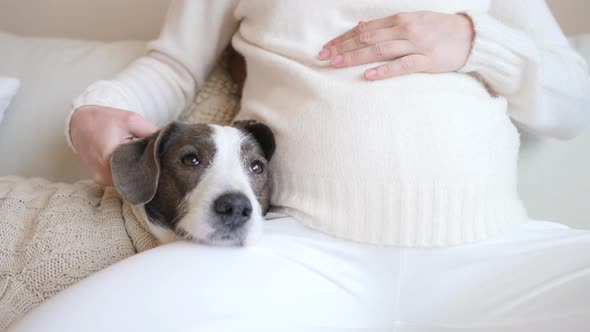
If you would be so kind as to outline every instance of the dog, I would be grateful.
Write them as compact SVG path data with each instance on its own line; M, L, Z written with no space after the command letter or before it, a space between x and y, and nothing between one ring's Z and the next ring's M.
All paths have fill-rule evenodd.
M270 187L269 163L276 149L273 133L266 125L252 121L240 121L231 126L223 126L174 122L149 137L121 145L112 154L110 160L114 185L122 198L134 206L135 211L146 223L150 231L159 242L166 243L182 239L213 245L228 246L244 246L254 242L261 236L263 216L269 211Z
M53 182L38 178L0 177L0 228L5 239L0 245L0 266L6 267L0 280L3 287L0 295L0 328L8 326L23 314L49 297L100 270L136 254L176 240L189 240L210 245L241 247L253 243L261 236L263 216L268 211L271 186L269 163L275 151L275 141L272 131L265 125L250 121L227 126L173 122L152 135L117 147L111 156L110 161L115 188L100 186L85 180L70 184Z

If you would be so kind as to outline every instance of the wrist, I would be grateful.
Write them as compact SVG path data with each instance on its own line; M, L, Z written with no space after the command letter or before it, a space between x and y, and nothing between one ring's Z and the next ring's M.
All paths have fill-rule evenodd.
M526 60L536 62L538 57L535 44L526 33L512 29L488 14L469 13L464 13L471 18L476 32L472 49L466 63L458 72L465 73L477 73L497 94L508 95L515 93L520 88L526 66ZM528 53L527 57L521 55Z
M455 16L459 23L460 28L465 34L465 39L467 44L465 50L466 48L466 53L463 55L465 56L460 66L457 70L465 66L469 59L473 50L475 44L475 40L476 34L474 23L470 16L465 13L457 13Z
M66 119L65 133L68 146L72 149L73 152L77 154L78 152L75 146L74 140L76 135L74 135L76 130L79 126L81 120L84 114L83 113L97 108L101 108L101 106L88 105L84 105L77 108L72 107Z
M66 136L68 143L69 147L75 152L73 153L78 153L75 142L75 133L78 126L79 121L80 117L80 110L86 107L81 107L76 109L72 109L68 118L68 122L66 126L66 132L67 130Z
M66 140L67 144L74 153L77 154L77 151L74 145L72 137L72 129L73 125L78 117L76 113L77 109L73 107L72 107L68 113L67 117L66 118L65 131L64 133L66 137Z
M464 31L467 31L467 33L470 44L469 51L470 49L470 52L474 45L476 32L474 23L472 19L468 14L464 13L459 13L455 15L460 18Z

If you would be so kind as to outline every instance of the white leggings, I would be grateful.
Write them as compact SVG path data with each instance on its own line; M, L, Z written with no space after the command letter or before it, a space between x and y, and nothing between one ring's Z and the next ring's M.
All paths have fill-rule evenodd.
M263 239L255 246L244 248L226 248L201 246L190 243L174 243L137 255L104 270L61 293L26 316L10 331L233 331L518 331L590 331L590 231L573 230L559 224L546 222L529 222L511 233L492 240L476 244L430 249L379 247L338 240L306 228L290 218L278 218L267 222Z

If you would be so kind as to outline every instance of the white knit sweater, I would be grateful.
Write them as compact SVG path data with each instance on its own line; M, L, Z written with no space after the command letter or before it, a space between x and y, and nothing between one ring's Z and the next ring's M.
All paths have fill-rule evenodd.
M273 1L269 0L201 1L174 1L160 39L152 43L146 56L136 61L114 79L93 84L74 103L74 109L84 105L100 105L132 110L159 124L174 118L189 104L219 55L233 36L233 46L246 57L248 76L243 94L241 118L256 119L267 124L275 131L278 147L272 165L275 180L272 204L311 227L341 238L383 245L430 246L465 243L490 238L527 218L516 191L516 167L519 143L518 134L509 118L532 132L566 138L573 136L589 118L590 88L584 62L570 47L544 2L539 0L367 1L323 0ZM325 42L360 22L396 13L427 10L451 13L464 12L472 17L476 31L475 43L467 64L458 73L417 74L376 82L366 82L361 75L370 65L335 70L317 59L317 53Z

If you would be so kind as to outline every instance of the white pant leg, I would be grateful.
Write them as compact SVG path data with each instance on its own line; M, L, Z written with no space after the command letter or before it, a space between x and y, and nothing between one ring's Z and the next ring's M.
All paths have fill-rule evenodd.
M335 331L339 328L372 327L366 331L373 331L390 326L391 318L397 315L394 311L398 288L399 251L360 245L334 239L306 228L290 218L267 221L264 236L258 244L245 248L226 248L202 246L190 243L174 243L132 257L94 275L66 290L39 307L14 326L13 331L57 331L61 332L98 331L241 331L248 326L259 332L266 326L268 331L286 331L287 326L301 327L301 331Z
M442 332L447 331L563 331L567 332L588 331L581 325L590 305L590 232L571 230L557 224L533 222L510 234L484 243L446 248L408 249L362 245L334 239L310 230L287 218L267 222L264 239L254 247L239 249L207 247L186 243L176 243L138 255L98 273L51 299L15 326L13 331L265 331L335 331L341 328L364 328L368 331Z
M421 331L526 331L540 332L545 331L590 331L590 230L573 230L560 224L545 222L531 222L521 226L516 232L483 243L438 249L408 249L404 251L401 273L401 300L404 304L400 313L402 320L422 327Z

